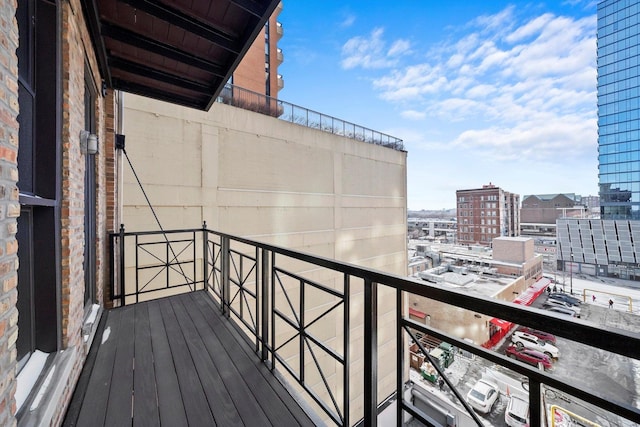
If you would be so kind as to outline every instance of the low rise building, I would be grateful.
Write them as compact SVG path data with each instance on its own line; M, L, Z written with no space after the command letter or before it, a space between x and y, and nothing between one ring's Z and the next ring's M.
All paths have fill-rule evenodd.
M441 264L427 270L414 273L415 278L449 290L456 290L471 294L527 305L544 290L550 281L542 276L543 256L535 254L533 238L503 237L494 239L492 251L484 247L464 247L449 245L434 246L430 250L440 252ZM503 337L512 325L504 323L500 319L492 318L410 294L408 303L410 318L459 337L473 340L477 344L489 347L493 345ZM449 320L453 317L459 320L454 326Z
M558 218L573 217L579 218L585 216L587 207L582 204L582 197L573 193L566 193L564 194L555 194L525 195L522 200L522 206L520 212L520 217L522 225L531 223L544 224L554 224Z
M560 219L557 224L557 261L559 269L573 273L581 273L598 276L608 276L631 280L640 280L640 225L640 221L628 220L576 219Z
M457 209L457 243L465 245L483 245L488 246L495 237L506 236L511 237L520 235L519 199L519 195L508 192L490 183L477 189L461 190L456 191Z

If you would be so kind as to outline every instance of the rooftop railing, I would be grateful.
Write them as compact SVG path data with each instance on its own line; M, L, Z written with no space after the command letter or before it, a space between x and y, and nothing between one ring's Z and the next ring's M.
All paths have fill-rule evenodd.
M126 232L124 227L110 236L111 258L111 295L121 306L182 291L207 289L227 317L242 329L254 347L256 356L294 386L326 420L341 426L361 425L376 426L382 401L396 400L394 419L399 427L410 417L426 425L450 425L423 411L407 391L411 384L407 357L410 344L417 344L469 421L482 425L483 421L471 408L451 376L429 352L420 337L425 336L452 345L457 351L473 356L473 365L486 361L509 373L527 389L530 408L530 426L545 425L545 414L558 408L557 397L575 402L610 420L610 426L640 422L640 410L604 388L589 386L579 381L590 372L577 372L570 379L537 369L410 318L404 302L408 293L456 309L462 309L545 331L597 350L619 355L633 365L640 357L640 334L562 317L534 308L442 288L431 284L210 230L204 223L203 228L163 232ZM390 392L382 389L377 374L390 372L395 376L395 385ZM381 348L388 344L394 346L393 356L382 361ZM380 308L390 303L393 321ZM452 314L451 322L455 323L459 317Z
M226 84L216 101L221 103L234 106L278 118L288 122L357 140L394 149L400 151L404 150L403 141L398 138L324 114L233 85Z

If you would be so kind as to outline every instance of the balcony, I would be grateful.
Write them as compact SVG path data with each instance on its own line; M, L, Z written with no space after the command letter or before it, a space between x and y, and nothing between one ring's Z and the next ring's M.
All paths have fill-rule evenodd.
M608 416L613 423L640 422L640 410L601 390L587 387L577 378L564 378L529 366L410 318L410 310L403 307L407 292L439 303L535 328L634 361L640 357L640 337L634 333L566 319L541 310L444 289L429 284L209 230L205 224L199 229L138 233L120 232L111 235L111 294L117 308L110 309L101 321L102 331L93 346L67 416L68 426L85 419L93 424L123 425L135 422L137 417L170 425L212 425L211 418L223 425L234 420L262 420L265 425L311 424L326 423L338 425L404 425L412 418L410 425L446 425L420 409L408 390L415 375L409 368L409 347L420 352L471 421L481 425L482 419L470 407L448 373L425 348L424 336L449 344L478 363L481 359L515 375L526 386L530 408L530 425L542 425L552 405L550 396L567 396ZM379 382L379 374L390 372L395 377L391 392ZM392 305L393 320L380 321L384 304ZM393 345L392 358L387 360L381 349L388 344Z

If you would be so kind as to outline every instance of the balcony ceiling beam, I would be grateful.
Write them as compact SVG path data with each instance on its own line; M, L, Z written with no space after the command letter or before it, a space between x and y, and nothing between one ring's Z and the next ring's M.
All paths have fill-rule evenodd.
M239 36L216 28L211 25L184 13L177 9L164 4L154 2L147 0L119 0L134 8L171 24L181 28L186 31L209 41L235 55L239 55L242 50L242 46L234 42Z
M101 25L101 34L106 37L142 50L147 51L208 72L218 77L224 77L224 73L220 64L194 55L161 42L144 36L116 25L105 23Z

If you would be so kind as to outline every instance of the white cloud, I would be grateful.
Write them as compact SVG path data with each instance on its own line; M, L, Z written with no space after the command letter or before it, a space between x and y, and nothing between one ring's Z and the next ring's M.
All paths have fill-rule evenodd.
M426 113L422 111L408 110L401 112L401 116L404 118L411 120L422 120L426 118Z
M513 32L505 38L507 42L512 43L517 42L536 34L547 25L550 20L553 19L553 15L549 13L546 13L532 20L526 24L518 28Z
M403 117L414 120L420 117L436 119L441 126L453 129L448 138L440 138L443 144L471 150L481 149L484 156L496 159L528 158L532 160L562 156L594 156L597 138L596 111L596 16L578 19L547 13L521 20L515 7L508 7L499 13L476 18L465 27L468 33L449 42L421 52L415 42L411 49L429 60L393 70L373 80L373 85L382 98L405 106Z
M339 23L340 27L345 28L351 27L355 22L356 20L356 16L351 14L350 14L346 16L345 16L343 20Z
M343 68L348 69L359 67L366 69L387 68L395 66L398 62L398 58L409 53L411 47L409 41L401 39L396 40L392 42L390 48L387 49L387 42L383 40L384 28L375 28L368 37L357 36L350 39L342 46L342 59L341 64Z
M387 54L389 57L402 55L408 53L410 50L410 42L406 40L396 40L392 45Z
M468 97L473 98L484 98L493 93L496 92L496 88L492 85L484 84L479 84L470 89L466 93Z

